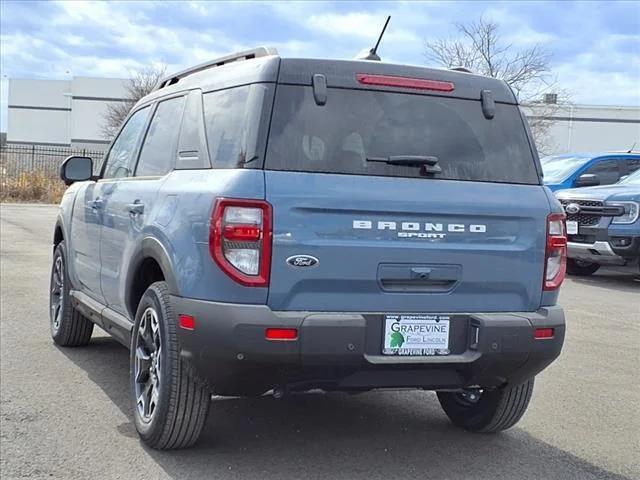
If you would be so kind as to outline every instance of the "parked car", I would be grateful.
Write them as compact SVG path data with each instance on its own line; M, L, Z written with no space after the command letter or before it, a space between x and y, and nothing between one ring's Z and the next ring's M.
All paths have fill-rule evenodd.
M556 304L566 262L565 216L559 202L542 184L540 166L526 122L509 87L500 80L453 71L362 61L286 59L265 48L226 57L171 76L135 105L95 176L91 158L70 156L61 167L61 176L70 186L62 200L55 230L51 294L51 330L54 341L61 346L87 345L95 322L129 348L134 423L142 439L153 448L178 448L193 445L202 430L212 395L259 395L272 390L276 396L315 388L353 392L382 388L410 388L436 391L444 411L455 424L472 431L496 432L513 426L525 412L533 391L534 377L560 354L565 332L564 311Z
M565 190L556 193L567 214L568 252L567 271L573 275L592 275L603 265L625 266L637 273L640 261L640 169L633 174L614 185Z
M621 179L640 169L640 154L628 152L629 153L572 153L545 157L541 161L544 174L544 182L553 192L565 189L615 184Z

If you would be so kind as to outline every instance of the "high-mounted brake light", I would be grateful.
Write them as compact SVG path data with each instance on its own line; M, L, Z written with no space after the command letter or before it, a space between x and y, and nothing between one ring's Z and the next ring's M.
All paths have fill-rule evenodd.
M567 246L566 227L565 222L566 216L562 213L552 213L547 218L547 232L544 277L544 290L555 290L561 286L566 274Z
M212 213L210 227L209 245L211 256L225 273L235 281L245 286L262 287L268 286L270 273L272 238L272 208L268 202L260 200L218 198L215 203Z
M455 86L453 82L406 77L382 75L368 74L359 73L355 75L358 82L365 85L384 86L408 88L415 89L438 91L445 92L450 92L454 90Z

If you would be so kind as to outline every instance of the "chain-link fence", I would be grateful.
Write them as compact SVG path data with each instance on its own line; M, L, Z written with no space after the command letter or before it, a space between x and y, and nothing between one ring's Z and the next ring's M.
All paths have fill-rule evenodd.
M63 160L71 155L80 155L92 157L96 163L102 158L104 152L96 150L80 149L31 145L2 145L0 149L0 201L19 201L58 202L66 187L59 177L59 167Z

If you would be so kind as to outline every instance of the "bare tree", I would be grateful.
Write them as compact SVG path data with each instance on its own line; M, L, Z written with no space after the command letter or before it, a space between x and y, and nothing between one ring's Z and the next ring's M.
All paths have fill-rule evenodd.
M116 102L108 103L106 113L103 115L102 134L105 139L111 139L116 135L125 119L136 102L151 92L165 75L167 69L163 66L143 69L134 73L132 77L127 80L125 87L125 100Z
M519 101L530 110L529 121L538 149L545 154L551 145L549 132L553 122L552 116L560 106L568 102L567 92L559 89L550 69L551 54L538 44L525 48L518 48L503 41L499 31L498 23L482 19L465 24L455 23L459 36L454 39L439 39L427 42L425 54L427 60L437 63L447 68L464 67L475 73L501 79L510 85ZM551 92L558 94L556 103L546 103L542 101L543 94Z

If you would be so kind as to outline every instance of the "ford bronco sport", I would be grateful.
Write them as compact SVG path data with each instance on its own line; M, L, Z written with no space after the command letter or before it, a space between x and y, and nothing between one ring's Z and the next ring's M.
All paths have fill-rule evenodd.
M540 163L526 122L509 87L503 81L456 71L361 61L284 59L271 49L263 48L223 58L171 76L135 105L95 173L90 157L69 157L61 167L61 178L71 185L63 197L55 230L50 296L51 333L56 344L64 346L87 345L95 323L130 349L130 377L135 425L142 439L152 447L167 449L193 445L202 430L212 395L260 395L273 389L275 395L310 390L361 392L381 388L410 388L434 391L451 422L470 431L493 432L512 427L527 409L536 376L559 355L565 334L564 312L556 304L566 262L565 216L559 203L542 183Z

